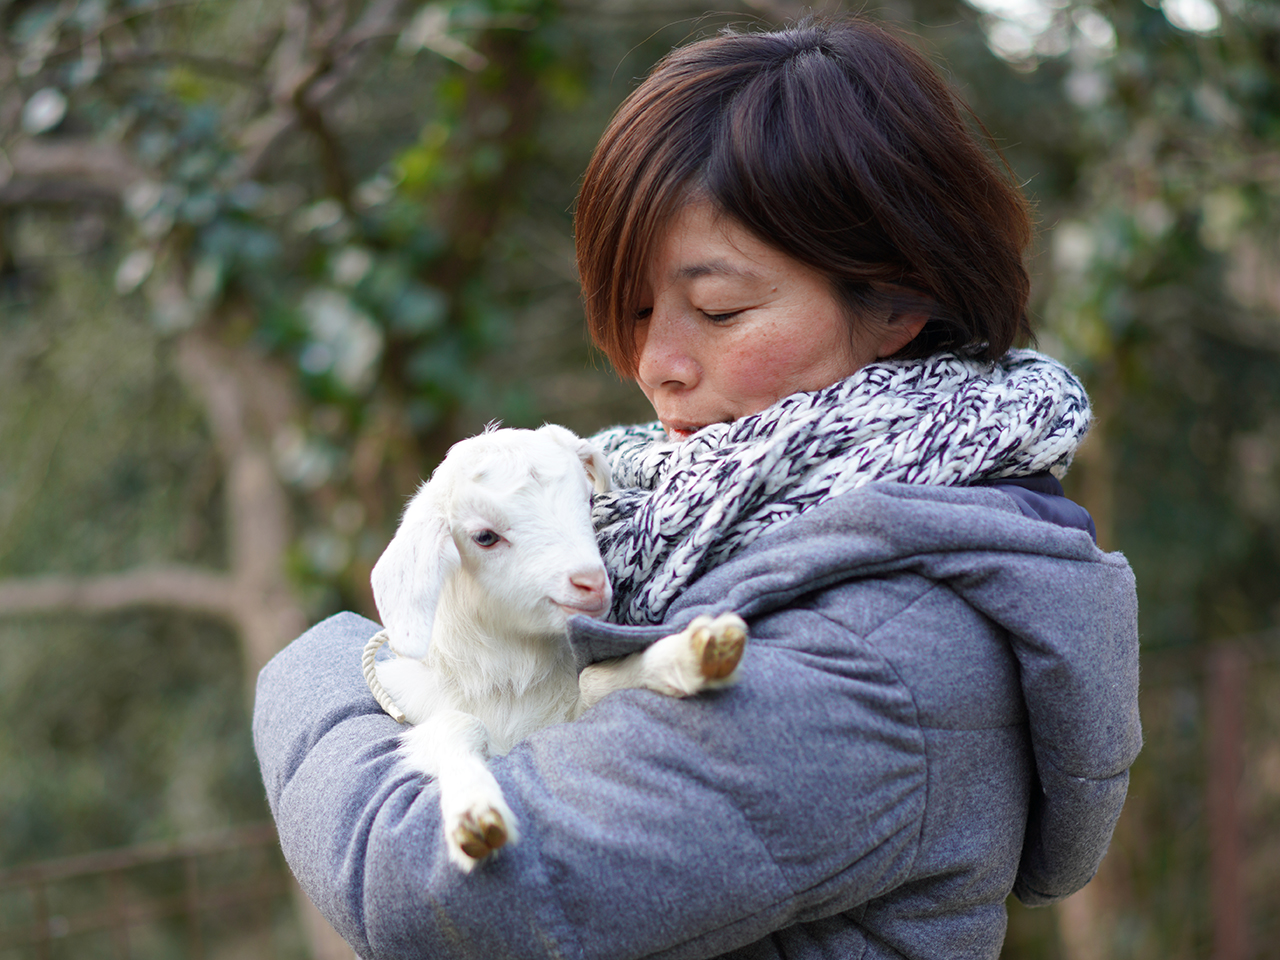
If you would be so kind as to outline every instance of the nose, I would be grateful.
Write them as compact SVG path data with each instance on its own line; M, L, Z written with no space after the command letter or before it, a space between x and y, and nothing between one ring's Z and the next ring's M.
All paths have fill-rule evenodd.
M680 319L661 312L656 305L647 320L636 328L638 354L636 375L642 386L655 391L662 388L679 390L692 388L699 380L700 368L692 349L692 341Z
M597 601L603 598L608 584L607 576L603 567L599 568L580 570L570 575L570 583L574 588L578 599L585 601Z

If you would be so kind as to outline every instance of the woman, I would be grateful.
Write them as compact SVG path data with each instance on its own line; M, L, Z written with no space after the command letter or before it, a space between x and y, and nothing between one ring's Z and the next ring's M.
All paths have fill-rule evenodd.
M738 685L688 702L630 690L609 697L576 723L546 729L491 765L522 827L522 841L467 877L446 862L432 786L393 773L394 724L378 713L359 676L355 654L377 625L346 614L313 628L262 672L254 733L283 847L303 886L362 957L997 957L1009 891L1031 904L1059 900L1089 880L1108 844L1138 745L1135 594L1127 563L1094 547L1088 515L1062 496L1058 481L1088 425L1087 398L1061 365L1011 345L1026 329L1028 216L1021 196L968 132L952 94L910 47L865 20L845 20L767 34L726 34L676 51L631 95L605 133L584 179L575 222L585 302L594 339L651 400L659 422L602 433L620 491L596 503L597 530L616 590L612 622L574 620L571 637L583 663L638 649L705 612L739 611L753 633Z

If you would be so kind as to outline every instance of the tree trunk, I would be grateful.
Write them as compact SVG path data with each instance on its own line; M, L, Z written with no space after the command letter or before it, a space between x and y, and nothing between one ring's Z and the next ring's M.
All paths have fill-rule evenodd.
M1102 369L1096 382L1092 383L1094 423L1086 440L1076 456L1071 494L1090 512L1095 524L1098 546L1104 550L1113 549L1114 539L1113 522L1114 479L1108 433L1108 419L1118 404L1121 390L1117 368L1114 361ZM1064 960L1104 960L1110 955L1117 918L1117 866L1114 859L1104 859L1098 872L1088 885L1056 906L1059 935ZM1117 833L1126 829L1123 816L1117 826Z
M1223 642L1214 647L1209 657L1208 684L1208 791L1207 802L1213 930L1213 960L1244 960L1248 956L1244 885L1240 787L1244 769L1243 756L1244 723L1243 706L1246 666L1245 654L1236 643Z

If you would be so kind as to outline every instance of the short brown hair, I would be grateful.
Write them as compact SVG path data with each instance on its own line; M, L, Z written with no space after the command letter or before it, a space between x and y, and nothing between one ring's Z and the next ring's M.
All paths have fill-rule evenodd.
M575 212L575 239L586 314L592 337L623 376L635 375L634 327L645 266L671 217L689 199L702 196L768 244L825 274L855 320L883 303L883 284L918 292L932 301L925 329L897 355L914 358L963 348L992 360L1030 332L1026 311L1030 283L1022 258L1032 234L1027 202L996 152L984 149L963 118L970 113L926 59L903 40L864 18L808 20L789 30L754 33L726 32L672 51L622 104L601 139L584 176Z

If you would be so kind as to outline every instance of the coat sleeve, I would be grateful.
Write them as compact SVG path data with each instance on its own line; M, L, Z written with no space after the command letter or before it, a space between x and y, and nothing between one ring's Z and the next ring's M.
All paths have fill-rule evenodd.
M785 926L853 909L902 882L917 851L925 800L925 755L911 697L886 665L820 616L792 615L787 628L804 630L804 648L752 639L736 686L680 701L638 689L614 693L574 723L549 727L490 764L520 824L521 839L466 876L447 861L435 785L396 766L397 724L380 711L358 670L361 647L378 626L349 613L321 622L279 654L259 677L254 719L255 745L284 854L305 891L362 958L711 958L754 942Z

